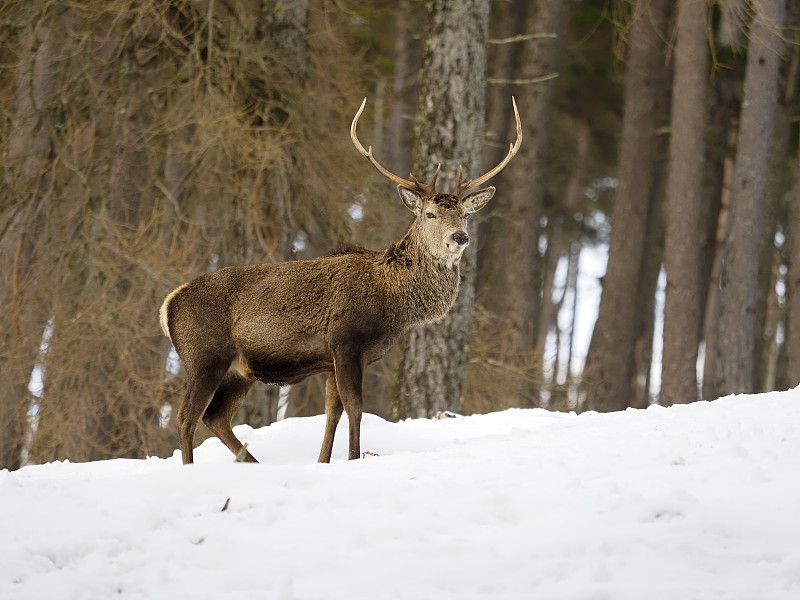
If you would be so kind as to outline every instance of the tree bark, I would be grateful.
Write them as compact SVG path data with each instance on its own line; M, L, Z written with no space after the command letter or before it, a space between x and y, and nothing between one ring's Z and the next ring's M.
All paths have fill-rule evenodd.
M622 410L630 406L634 396L636 368L635 346L640 328L636 316L640 314L640 287L651 201L655 192L655 171L659 166L659 130L663 124L668 107L668 71L665 65L665 44L670 4L667 0L639 0L635 5L630 34L630 47L625 82L625 94L617 190L614 199L607 271L604 278L601 302L584 372L586 391L586 408L601 411Z
M487 236L481 256L481 273L482 299L503 341L498 359L502 364L513 364L517 359L528 363L533 360L539 338L538 324L542 305L542 260L539 247L542 217L547 186L547 166L556 79L543 82L517 86L516 95L519 103L525 110L525 142L501 179L501 192L490 212L491 218L486 228ZM566 28L574 4L558 0L545 0L536 3L530 15L527 30L536 34L554 34L555 38L547 37L528 41L520 56L519 77L524 80L558 72L564 48ZM537 406L535 386L529 380L524 383L498 382L499 387L511 390L511 406ZM509 377L513 377L513 371L503 371Z
M419 126L412 152L413 173L421 180L429 181L437 164L441 163L442 171L437 184L440 190L454 190L458 164L463 164L467 178L480 172L481 142L484 129L486 56L485 47L488 28L489 0L429 0L427 7L428 28L424 37L417 118ZM395 395L392 410L394 418L431 415L441 410L459 410L463 402L461 395L466 373L469 338L475 291L475 254L478 244L476 227L471 227L471 246L461 260L461 288L455 304L443 321L416 328L402 339Z
M778 94L778 77L783 47L780 35L784 20L785 0L765 0L753 6L756 12L751 29L744 95L731 198L730 226L724 247L720 277L718 341L716 350L715 397L735 393L749 393L753 391L756 362L756 336L760 335L758 317L761 252L763 248L765 199L767 192L770 154Z
M781 36L785 44L784 57L780 67L778 100L776 110L773 141L771 148L767 189L767 208L765 216L764 241L762 246L761 287L758 327L762 333L756 337L756 350L759 361L755 376L755 390L764 392L774 390L779 386L785 388L785 364L781 354L781 325L786 326L787 304L779 295L777 281L787 281L780 271L786 267L791 248L788 236L792 236L794 224L790 221L792 208L787 200L792 194L792 182L788 165L792 163L793 116L796 110L800 84L800 2L787 2L785 12L785 26ZM776 237L780 232L788 242L782 248L776 245Z
M795 177L784 219L785 248L783 253L786 269L785 279L784 342L778 361L776 384L777 389L790 389L800 384L800 149L794 159L795 169ZM791 98L796 103L800 90L800 29L798 25L800 18L800 6L789 4L787 8L786 18L787 36L791 36L788 43L792 51L790 56L784 103Z
M667 214L665 260L667 283L665 298L661 393L659 402L663 405L692 402L699 399L697 372L698 350L702 328L704 288L707 284L703 277L703 263L704 239L707 227L703 217L708 213L703 207L703 180L705 165L706 100L708 83L708 0L679 0L677 16L677 34L672 102L670 157L667 191Z
M709 120L709 142L706 149L706 173L704 185L704 196L709 199L709 208L706 220L708 227L705 236L705 263L703 277L707 284L701 304L705 306L703 318L704 360L701 398L709 400L714 398L716 361L718 337L719 303L719 275L722 259L722 252L730 207L730 192L732 185L734 160L727 148L735 148L739 122L740 100L738 79L730 73L725 77L717 78L714 85Z
M800 385L800 151L799 149L796 166L796 177L792 197L790 202L786 233L787 245L788 267L786 279L787 316L786 320L783 355L778 385L779 389L788 389Z
M653 166L654 176L653 185L644 240L646 240L637 290L637 322L636 339L634 343L634 375L632 379L632 395L629 406L636 408L646 408L651 403L650 390L652 378L653 348L655 329L656 292L663 259L665 236L665 211L666 161L660 157L666 157L668 144L664 136L659 136L656 154L658 158ZM668 100L665 100L665 120L668 113Z

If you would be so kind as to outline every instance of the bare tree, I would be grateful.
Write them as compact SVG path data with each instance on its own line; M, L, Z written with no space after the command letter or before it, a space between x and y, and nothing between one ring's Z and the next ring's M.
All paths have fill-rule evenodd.
M778 359L776 385L777 389L790 389L800 384L800 313L800 152L791 159L795 167L793 187L787 197L783 222L783 231L785 238L785 246L782 253L785 285L785 300L783 324L784 340L782 351ZM787 5L786 20L786 37L790 45L790 55L788 59L788 71L782 105L783 113L788 113L792 107L797 107L797 101L800 96L800 20L800 5L793 3Z
M788 246L788 265L786 281L787 313L784 348L783 365L778 383L781 388L790 388L800 384L800 177L796 175L787 221L786 237ZM797 163L798 173L800 175L800 151L798 151Z
M551 137L556 79L536 80L557 74L563 52L566 29L573 6L571 2L545 0L532 7L527 32L540 37L527 41L519 56L518 78L522 82L517 93L530 115L531 130L516 164L510 166L505 179L514 182L499 199L486 230L487 237L481 256L481 296L494 325L501 333L502 344L496 361L510 368L498 370L495 384L510 395L512 405L523 406L538 405L533 377L520 380L516 369L537 361L541 348L538 328L540 308L542 304L542 269L539 244L547 183L547 166Z
M485 46L488 28L489 0L429 0L427 4L427 30L424 36L417 119L425 126L418 131L412 153L412 172L423 179L432 176L431 165L442 164L441 186L455 188L455 173L459 164L463 164L467 176L480 170L481 142L484 125L485 97ZM428 415L440 410L458 410L462 402L461 394L466 372L467 354L475 290L475 255L467 253L461 263L462 282L458 298L452 310L441 322L416 328L401 341L393 415L397 418ZM473 238L473 247L479 246Z
M784 364L780 357L782 344L781 333L786 317L786 300L780 289L790 250L786 245L777 242L793 227L788 221L792 209L787 204L787 199L791 194L791 174L794 157L791 150L793 135L792 121L796 116L800 67L800 3L790 1L786 6L781 38L784 44L783 55L779 70L779 89L774 122L765 200L763 236L761 255L757 328L761 333L756 338L756 365L754 377L754 392L775 390L779 379L784 379Z
M703 277L703 241L706 229L705 218L709 212L703 208L704 144L706 128L706 100L708 85L708 0L680 0L678 4L671 124L670 159L667 192L667 213L666 244L664 261L667 278L660 404L687 403L699 399L697 372L698 350L702 328L704 290L707 284Z
M659 130L664 123L668 106L668 71L665 64L665 44L670 4L667 0L637 0L633 11L625 83L625 93L618 180L611 219L612 225L607 272L603 280L602 298L583 376L587 395L586 408L603 411L622 410L631 405L636 387L636 343L640 330L639 316L642 304L642 279L648 223L652 216L652 204L658 191L656 175L659 165L660 135Z
M731 197L730 222L723 249L719 302L718 342L716 348L715 388L713 396L752 392L756 362L756 336L760 335L758 315L761 255L764 241L764 203L767 192L770 154L778 94L778 78L783 46L781 39L785 10L785 0L765 0L752 6L756 11L751 28L744 96Z

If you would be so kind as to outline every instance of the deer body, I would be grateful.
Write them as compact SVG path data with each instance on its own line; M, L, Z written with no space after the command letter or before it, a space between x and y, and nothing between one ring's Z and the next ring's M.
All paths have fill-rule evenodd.
M429 186L396 178L401 199L417 217L406 235L383 253L356 248L309 260L228 267L201 276L171 292L161 306L161 324L183 362L189 388L177 414L183 462L192 463L194 434L200 418L237 456L243 447L231 430L231 420L255 380L281 385L295 383L314 373L331 373L326 386L326 427L319 462L329 462L336 427L344 409L349 419L349 459L360 457L361 391L363 368L382 357L407 329L417 324L441 319L451 308L459 291L459 261L468 242L465 219L488 203L495 191L490 187L468 195L435 193L435 177ZM355 124L364 104L350 129L355 144ZM381 170L370 153L359 149ZM244 458L256 462L249 451Z
M311 260L228 267L199 277L175 290L165 308L169 333L177 352L185 359L207 352L206 344L213 341L216 353L231 363L229 369L267 383L292 384L313 373L333 371L332 348L336 345L356 344L361 348L365 365L373 362L384 355L400 335L411 325L444 317L456 298L459 281L458 264L447 266L429 258L408 257L393 248L383 254L362 249L354 249Z

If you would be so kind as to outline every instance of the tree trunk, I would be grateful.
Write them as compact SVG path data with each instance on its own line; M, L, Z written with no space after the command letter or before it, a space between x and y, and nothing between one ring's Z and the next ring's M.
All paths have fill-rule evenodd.
M657 159L653 166L654 174L653 186L645 234L646 243L644 248L637 292L637 324L636 339L634 343L634 375L632 379L632 395L629 405L634 408L646 408L650 403L650 391L652 375L653 349L655 326L656 293L663 259L665 232L665 194L666 160L661 159L667 155L667 140L661 135L657 142ZM668 103L665 99L665 109Z
M792 197L790 202L786 233L788 264L788 269L786 279L787 316L786 320L783 355L778 385L779 389L790 389L800 384L800 151L799 149L796 166L796 175Z
M756 358L756 336L760 335L758 317L761 252L763 248L765 198L767 193L770 154L778 93L778 77L783 45L779 34L783 26L785 0L765 0L753 6L756 12L751 29L744 97L731 198L730 226L724 247L720 280L718 340L716 351L715 396L753 392Z
M651 201L655 192L655 170L659 165L659 129L663 126L668 105L668 71L665 65L665 44L670 3L666 0L639 0L635 5L630 34L630 45L625 84L625 95L617 190L614 199L607 271L604 278L601 302L584 372L587 399L585 408L602 411L623 410L631 405L635 385L636 365L635 348L640 326L636 316L640 314L639 295Z
M542 263L539 246L544 200L547 189L547 164L556 79L517 86L516 98L525 111L525 142L514 162L510 164L501 180L500 194L491 210L491 219L486 228L487 238L481 256L481 272L482 300L503 341L497 360L504 364L512 364L519 359L524 365L533 361L539 337L538 325L542 303ZM558 72L563 52L566 28L574 4L560 0L544 0L537 3L529 19L527 30L535 34L555 34L556 38L548 37L527 41L520 55L519 78L528 80ZM498 382L498 387L511 390L511 406L538 406L535 387L529 379L527 382ZM507 370L504 375L514 377L513 371Z
M769 161L766 191L762 213L763 228L757 289L756 332L754 351L754 370L753 393L775 390L777 361L779 350L778 330L782 315L781 302L776 288L783 249L776 247L775 240L781 229L782 214L785 209L785 195L790 187L787 178L787 158L790 154L792 130L792 105L785 103L784 89L781 84L781 100L777 103ZM780 80L785 82L785 77L781 75Z
M484 126L485 98L485 45L488 28L489 0L429 0L427 7L428 30L424 36L418 114L419 127L412 153L413 173L421 180L429 181L437 164L441 162L442 172L438 185L439 189L452 191L455 187L455 174L459 164L463 164L466 177L475 176L480 171L481 143ZM443 321L416 328L402 339L393 412L395 418L429 415L441 410L459 410L462 404L461 394L465 377L469 338L475 290L475 253L478 246L477 233L474 226L470 232L471 246L461 260L461 288L455 304Z
M795 173L794 184L790 194L784 222L785 246L783 253L786 269L785 279L784 342L778 361L776 384L776 388L783 390L792 388L800 384L800 150L794 159ZM792 36L789 42L792 52L790 60L784 101L792 98L795 102L800 94L800 29L797 24L800 19L800 6L790 4L787 8L787 35Z
M715 398L715 377L718 337L719 303L719 275L722 259L721 249L724 244L730 207L730 192L732 185L734 160L727 148L735 147L738 131L740 102L738 78L731 75L716 80L713 91L713 99L709 116L709 143L706 149L706 173L703 193L710 203L706 219L704 279L707 283L701 305L705 306L703 318L704 360L701 398L707 400Z
M781 37L785 43L785 59L780 65L778 102L776 108L773 142L771 148L767 195L768 208L766 212L761 270L761 298L759 319L761 335L756 338L757 355L759 362L755 376L755 390L764 392L776 389L784 375L784 362L781 356L782 343L780 329L785 326L787 304L779 293L777 281L787 281L781 271L788 261L787 256L791 251L790 242L779 248L775 243L777 235L792 236L791 207L787 201L792 192L792 184L789 175L793 156L791 151L793 131L792 122L796 109L800 84L800 2L787 2L785 13L785 27Z
M39 358L41 344L49 316L46 307L49 299L40 287L43 279L35 261L37 253L36 239L40 239L42 228L41 200L28 197L21 205L20 209L4 236L0 237L0 263L7 266L0 277L0 301L5 308L0 315L0 469L14 470L22 466L25 443L31 432L28 421L33 399L29 386L34 368Z
M671 125L670 158L667 191L667 215L665 261L667 284L665 297L662 372L660 403L664 405L692 402L699 399L697 362L704 307L701 302L704 297L703 258L705 232L707 227L703 217L708 213L703 207L703 179L705 167L706 98L708 81L708 0L680 0L678 6Z

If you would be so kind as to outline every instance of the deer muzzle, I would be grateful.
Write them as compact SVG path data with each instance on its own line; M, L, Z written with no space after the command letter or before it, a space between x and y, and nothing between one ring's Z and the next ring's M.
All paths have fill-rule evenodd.
M460 231L453 234L452 237L453 241L459 246L466 246L469 242L469 237L467 233L463 231Z

